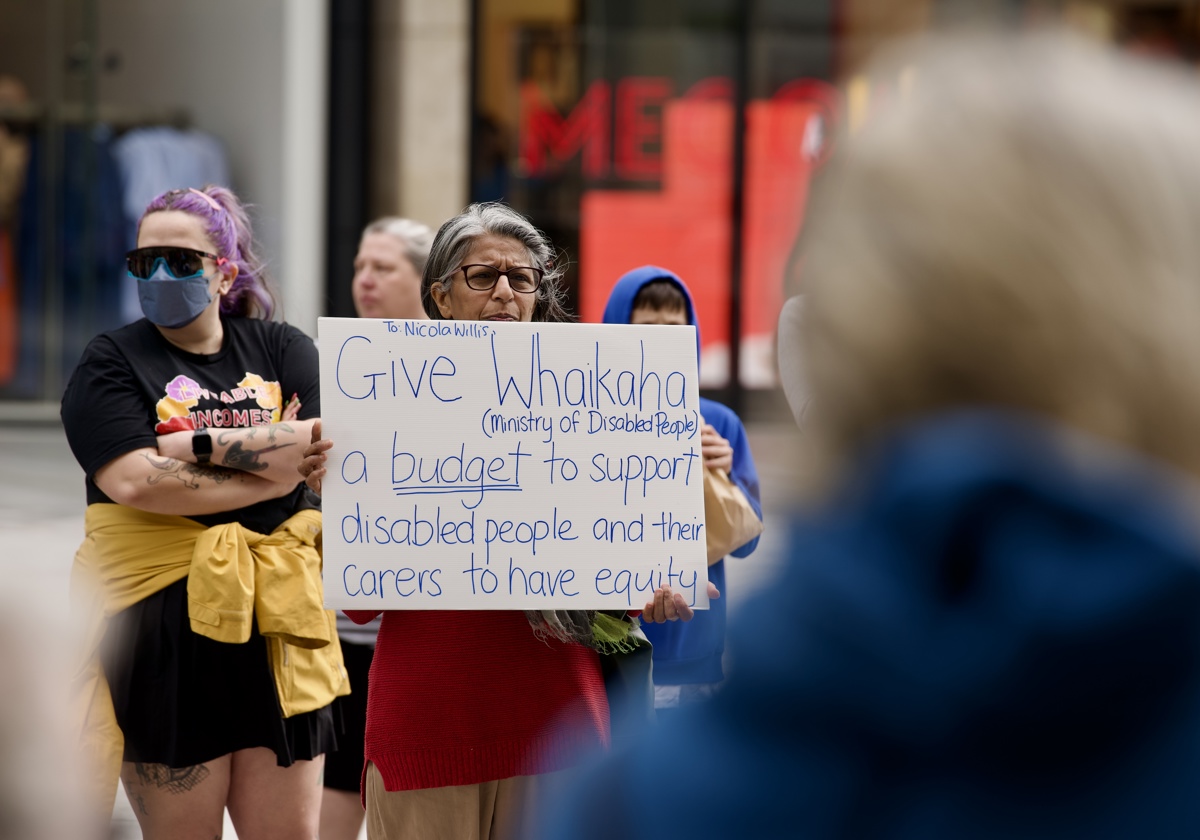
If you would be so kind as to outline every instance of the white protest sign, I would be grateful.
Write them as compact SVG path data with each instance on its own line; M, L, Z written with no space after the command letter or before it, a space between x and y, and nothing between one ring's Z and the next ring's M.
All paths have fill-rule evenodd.
M641 609L659 585L669 585L697 609L708 607L696 338L692 327L506 323L320 318L319 326L323 436L332 441L323 488L325 605L339 609Z

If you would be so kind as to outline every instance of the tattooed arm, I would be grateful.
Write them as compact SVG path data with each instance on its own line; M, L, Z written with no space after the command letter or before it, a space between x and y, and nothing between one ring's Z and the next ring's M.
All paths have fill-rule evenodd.
M247 472L209 466L203 467L177 459L163 456L154 448L144 448L129 452L111 461L95 473L94 479L98 487L115 502L149 512L185 515L202 515L233 510L290 493L298 482L298 474L284 482L277 482Z
M309 443L314 420L292 420L286 422L243 428L210 428L209 433L213 444L212 465L248 473L271 481L290 482L293 487L299 479L298 468L305 448ZM158 451L160 455L195 465L195 459L192 453L193 431L181 431L158 436Z

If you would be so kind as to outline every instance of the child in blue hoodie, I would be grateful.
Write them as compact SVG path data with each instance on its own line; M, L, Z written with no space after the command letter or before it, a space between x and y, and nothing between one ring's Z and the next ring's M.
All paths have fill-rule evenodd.
M659 713L708 696L724 678L722 664L726 627L725 599L711 601L708 612L698 612L690 622L645 623L644 630L653 645L653 672L655 687L655 706ZM680 278L664 268L649 265L627 272L614 286L604 312L603 323L679 325L693 325L699 328L689 290ZM718 402L700 398L700 411L705 423L700 440L706 468L725 469L733 483L742 491L761 520L758 478L743 424L734 412ZM723 559L708 567L709 580L724 594L725 590ZM733 556L746 557L756 549L757 537L732 552Z

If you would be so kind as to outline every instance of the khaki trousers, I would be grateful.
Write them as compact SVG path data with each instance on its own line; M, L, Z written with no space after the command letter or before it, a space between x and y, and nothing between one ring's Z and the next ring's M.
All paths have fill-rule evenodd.
M470 785L390 792L386 790L380 773L373 763L368 765L365 783L367 834L369 840L521 840L532 835L531 821L535 819L546 795L564 781L560 773L516 777Z

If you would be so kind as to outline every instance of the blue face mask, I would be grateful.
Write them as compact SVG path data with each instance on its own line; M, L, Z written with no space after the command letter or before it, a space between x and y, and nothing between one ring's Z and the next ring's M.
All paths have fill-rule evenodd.
M150 277L146 279L137 278L139 299L143 313L149 321L164 328L177 329L188 325L198 318L215 298L209 291L209 279L202 272L185 278L176 278L170 271L164 259L159 258Z

